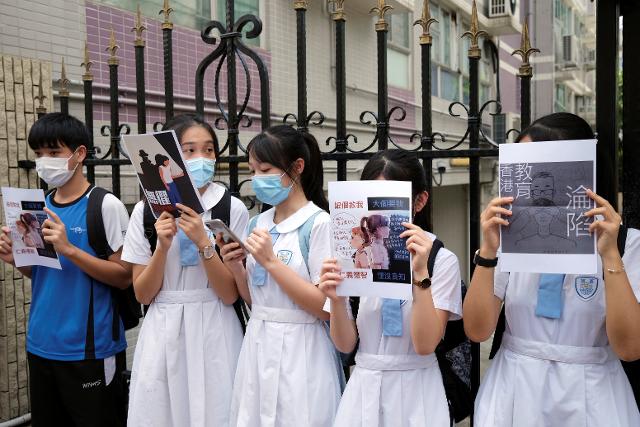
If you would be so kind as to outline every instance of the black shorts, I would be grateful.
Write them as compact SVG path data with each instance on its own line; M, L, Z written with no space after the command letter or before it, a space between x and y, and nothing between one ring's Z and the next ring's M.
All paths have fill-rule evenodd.
M121 375L124 368L124 352L116 356L114 375L110 382L106 386L105 369L105 360L60 361L47 359L28 353L29 377L32 423L33 427L50 426L81 426L112 427L124 426L126 422L126 403Z

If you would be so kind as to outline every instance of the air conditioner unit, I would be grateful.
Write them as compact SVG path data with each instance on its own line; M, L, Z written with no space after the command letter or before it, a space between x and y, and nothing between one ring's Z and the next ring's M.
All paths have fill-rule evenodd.
M488 5L488 18L506 17L513 16L516 10L516 0L489 0Z
M575 41L572 35L563 35L562 38L562 60L565 66L576 66L577 64L576 58L577 50L577 46L573 46Z

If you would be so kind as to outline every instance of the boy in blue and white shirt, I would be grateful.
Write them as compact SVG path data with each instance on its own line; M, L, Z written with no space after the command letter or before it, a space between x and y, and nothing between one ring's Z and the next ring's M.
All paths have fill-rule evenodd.
M123 203L110 193L104 198L101 208L107 242L113 253L105 260L98 258L89 243L87 221L88 196L94 188L83 175L82 164L87 155L90 136L85 126L76 118L60 113L50 113L34 123L27 141L36 155L36 169L40 178L56 189L46 197L48 218L43 224L44 240L53 245L59 255L62 270L39 266L18 268L24 275L32 279L32 296L27 337L32 422L34 426L45 425L120 426L124 410L121 382L116 367L116 355L127 349L121 320L113 320L114 309L111 289L127 287L131 282L129 269L119 258L128 222L128 215ZM11 250L11 240L8 227L3 227L0 236L0 259L15 266Z

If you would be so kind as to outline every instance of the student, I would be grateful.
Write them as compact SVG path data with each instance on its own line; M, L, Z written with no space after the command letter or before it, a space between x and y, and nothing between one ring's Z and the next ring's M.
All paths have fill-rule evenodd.
M467 335L477 343L488 339L494 331L503 302L506 310L506 326L501 347L484 377L475 402L475 425L480 427L525 426L639 426L640 416L629 383L618 358L633 359L640 357L640 340L638 329L640 322L640 232L629 228L622 260L618 251L617 240L621 218L606 200L589 190L588 194L596 207L585 214L595 220L588 230L597 235L598 274L571 274L561 275L500 272L499 259L500 227L509 227L511 212L508 208L511 198L496 198L490 202L480 218L483 236L482 244L476 255L476 268L464 304L464 324ZM519 136L519 142L578 139L592 139L594 135L588 124L577 116L567 113L556 113L537 120ZM589 283L590 295L579 292L579 283Z
M320 288L330 300L331 310L330 324L331 336L337 348L344 353L351 353L357 345L356 364L341 401L334 426L372 426L450 426L450 416L441 374L434 351L442 339L448 320L459 319L461 314L460 272L457 257L447 249L442 248L437 252L432 278L428 274L427 263L435 236L420 227L426 227L425 207L429 198L424 170L414 154L399 150L387 150L376 153L366 165L361 176L362 180L389 180L412 181L414 223L402 223L406 229L399 237L407 238L406 247L412 253L413 289L413 301L389 300L371 297L361 297L355 322L347 298L336 296L336 287L341 284L340 268L336 259L323 262Z
M181 146L187 167L202 197L206 210L202 217L186 206L179 204L181 215L177 220L167 212L162 213L155 223L157 242L153 252L144 225L145 201L139 202L134 209L124 245L123 259L133 264L133 286L139 302L150 306L139 334L133 362L130 392L128 426L200 426L221 427L228 426L231 389L242 339L241 325L232 306L238 297L233 277L214 250L213 237L202 222L211 219L212 212L228 208L230 212L216 212L230 217L230 228L237 234L243 234L248 220L248 211L242 202L229 194L225 188L212 182L218 145L214 130L196 115L180 115L170 120L164 127L175 131Z
M235 242L224 246L221 252L236 280L241 297L251 305L251 316L240 356L234 387L230 422L234 426L331 426L340 399L339 364L324 322L329 316L323 309L325 297L317 287L322 261L330 256L330 218L326 210L328 206L322 187L322 165L319 148L313 136L285 125L272 127L255 137L248 145L249 165L253 172L252 184L258 200L274 207L250 221L250 234L245 243L249 252L246 256L246 270L241 261L245 255ZM302 242L307 237L308 248Z
M366 232L371 242L370 246L371 252L371 268L386 270L389 268L389 261L388 252L383 240L389 237L389 219L384 216L375 214L368 217L363 217L361 220L361 229Z
M24 275L31 278L32 294L26 345L28 362L32 423L35 427L47 425L116 426L124 425L119 416L123 411L122 383L116 368L116 354L125 351L126 345L122 323L119 318L115 322L111 288L124 288L130 284L130 272L120 260L120 253L128 220L128 214L123 204L111 193L104 197L101 207L107 242L113 253L107 260L99 259L89 243L87 227L87 204L93 188L83 175L82 166L90 141L88 130L78 119L61 113L50 113L36 121L30 130L28 141L30 147L36 154L36 172L54 191L46 197L48 219L44 221L42 229L45 242L53 245L59 256L62 270L39 266L18 268ZM0 257L4 262L14 265L11 249L12 245L8 227L3 227L0 239ZM113 324L119 326L118 339L114 339Z

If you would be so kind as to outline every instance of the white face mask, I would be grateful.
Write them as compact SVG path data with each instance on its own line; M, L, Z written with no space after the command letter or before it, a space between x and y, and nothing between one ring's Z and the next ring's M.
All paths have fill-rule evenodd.
M68 170L68 161L73 157L73 153L69 158L45 157L40 157L35 159L37 175L42 179L51 187L60 187L67 183L74 173L79 163L77 163L73 170Z

